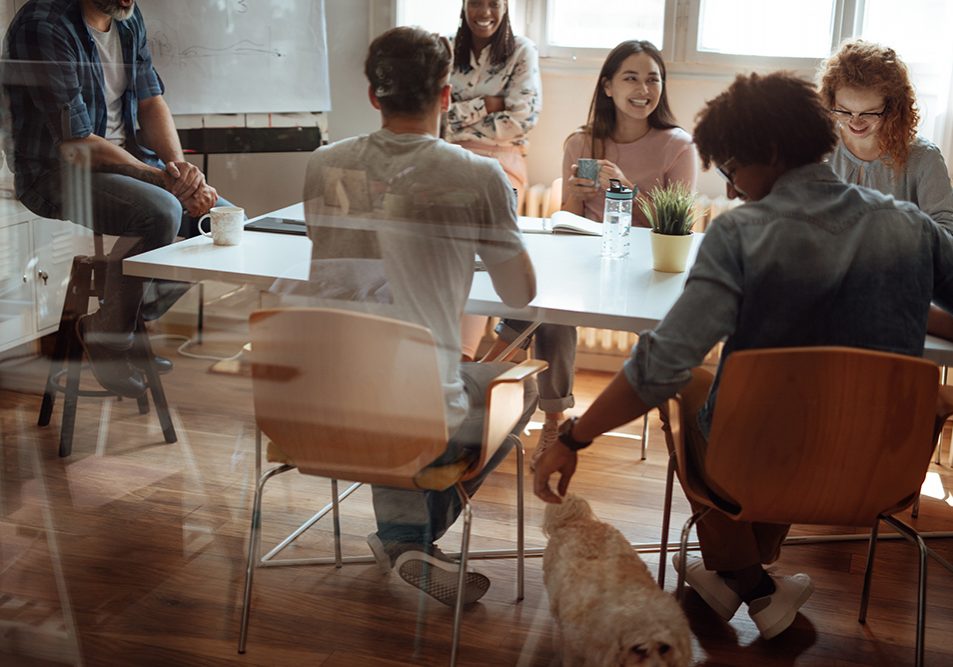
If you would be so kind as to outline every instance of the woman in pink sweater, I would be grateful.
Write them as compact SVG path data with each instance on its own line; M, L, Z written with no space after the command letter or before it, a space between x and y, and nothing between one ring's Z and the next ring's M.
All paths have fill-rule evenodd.
M605 191L611 178L619 179L626 187L637 186L640 196L645 197L657 185L665 186L679 180L693 192L697 176L696 158L691 136L676 125L669 105L665 86L666 70L661 54L649 41L632 40L621 43L610 52L599 75L592 100L587 124L568 137L564 146L562 208L595 221L602 221ZM578 158L593 158L599 161L598 181L576 177ZM649 223L636 205L633 214L633 225L646 227Z

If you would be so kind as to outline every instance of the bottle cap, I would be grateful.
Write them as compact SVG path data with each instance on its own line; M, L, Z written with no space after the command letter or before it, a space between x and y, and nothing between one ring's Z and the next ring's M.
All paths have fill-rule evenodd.
M606 191L605 195L607 199L620 200L629 200L634 198L634 190L623 186L618 179L610 179L610 186Z

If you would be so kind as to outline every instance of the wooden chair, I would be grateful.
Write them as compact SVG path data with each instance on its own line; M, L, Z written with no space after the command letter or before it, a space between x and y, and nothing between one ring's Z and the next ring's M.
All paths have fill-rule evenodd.
M664 569L673 472L677 472L687 498L707 508L688 519L682 533L678 595L683 586L688 536L692 526L709 510L720 511L736 519L751 522L872 527L858 622L865 622L879 521L888 523L919 546L919 580L916 632L916 666L923 663L927 548L917 531L891 515L911 505L918 494L933 452L933 434L938 385L938 368L931 362L907 356L843 347L798 348L751 350L732 353L724 366L704 464L704 479L686 454L680 397L670 401L668 406L674 446L667 481L660 570Z
M95 256L74 256L66 294L38 419L38 426L44 427L50 423L57 393L65 394L60 430L59 457L65 457L71 454L78 397L108 397L117 395L109 390L80 389L83 352L82 345L76 333L76 320L88 312L90 298L103 298L106 267L102 235L96 234L94 238ZM160 377L154 363L154 355L141 314L137 321L132 352L140 361L155 406L165 443L175 443L177 439ZM137 399L140 414L146 414L150 411L147 393Z
M470 500L461 483L476 476L506 440L523 411L523 381L547 367L544 361L527 361L497 376L488 389L482 447L473 459L437 468L428 465L446 450L448 437L435 343L429 330L414 324L362 313L316 308L289 308L257 311L250 316L252 379L257 427L270 439L269 458L285 461L258 478L252 514L238 653L245 651L254 569L259 562L262 493L266 482L273 476L295 469L304 474L409 489L444 490L454 486L463 504L463 526L458 593L454 614L450 664L455 665L463 603L462 592L468 558L471 516ZM523 556L523 510L522 447L517 444L517 518L518 598L522 598ZM335 563L339 568L343 560L337 540L335 559L309 559L313 563ZM333 483L335 537L340 536L336 487ZM347 562L372 562L372 557L351 558ZM304 564L300 559L288 563Z

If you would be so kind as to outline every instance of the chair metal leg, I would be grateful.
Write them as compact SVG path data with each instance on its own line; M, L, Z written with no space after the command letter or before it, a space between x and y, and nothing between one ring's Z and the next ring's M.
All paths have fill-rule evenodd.
M262 466L261 462L262 458L262 433L256 422L255 437L255 479L260 479L262 472Z
M246 644L254 570L256 566L260 542L261 518L261 504L264 485L272 477L295 468L293 466L285 464L271 469L258 478L253 504L249 540L245 584L243 596L243 604L240 627L240 633L238 649L239 654L244 654Z
M875 553L878 538L880 518L878 518L871 529L867 560L865 570L860 609L858 620L861 624L865 624L869 599Z
M460 567L457 588L457 597L455 605L453 627L451 641L451 648L450 667L455 667L458 653L458 646L463 607L464 590L466 582L472 510L469 498L462 484L457 481L455 488L462 504L463 530L461 545Z
M644 461L647 459L647 448L649 433L649 414L647 411L643 418L641 442L641 460Z
M938 465L941 464L942 440L942 428L941 428L937 438L934 463ZM947 385L948 368L945 365L940 368L940 385ZM953 450L951 450L951 460L953 460Z
M332 517L334 540L334 547L335 567L339 569L343 566L341 544L341 536L340 515L338 493L338 480L332 478L331 483L332 505Z
M918 494L915 499L911 507L911 518L915 519L918 518L920 503L920 495Z
M666 569L666 564L672 505L674 480L676 461L674 453L671 453L669 458L667 471L660 543L659 554L658 584L660 588L664 589Z
M516 439L517 471L517 597L517 601L523 600L525 595L524 585L525 571L525 524L524 495L524 452L521 440L517 436L512 436Z
M926 601L926 586L928 549L922 537L917 531L895 517L882 514L881 519L903 535L917 546L919 550L919 569L917 607L915 667L922 667L924 660L924 644Z
M680 554L677 581L676 590L676 598L680 603L684 603L684 588L685 574L687 566L687 556L688 540L692 527L710 510L706 507L704 510L694 513L686 522L683 528L680 541Z

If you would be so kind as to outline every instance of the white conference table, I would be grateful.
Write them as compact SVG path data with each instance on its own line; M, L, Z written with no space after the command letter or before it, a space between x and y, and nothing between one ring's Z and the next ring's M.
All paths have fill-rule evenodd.
M655 272L651 267L649 229L632 228L629 257L621 260L608 260L600 258L601 238L568 234L524 234L524 241L537 273L538 295L526 308L514 309L505 306L494 292L488 274L480 271L475 274L466 310L474 314L511 317L534 321L636 332L653 327L663 318L681 293L688 274ZM249 284L266 291L278 280L308 282L311 243L306 237L273 233L246 231L239 246L214 246L210 238L200 236L125 259L122 268L127 275L194 282L212 280L234 284ZM927 335L924 357L942 365L953 365L953 342ZM303 205L298 204L267 214L272 217L303 220ZM688 263L693 262L702 234L697 234Z

